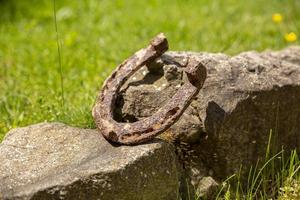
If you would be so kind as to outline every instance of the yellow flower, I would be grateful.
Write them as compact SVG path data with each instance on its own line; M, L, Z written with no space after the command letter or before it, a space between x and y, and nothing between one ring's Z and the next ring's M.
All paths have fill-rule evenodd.
M283 19L283 16L279 13L274 13L272 16L272 21L276 23L281 23Z
M293 42L297 40L297 36L296 33L292 32L288 33L286 33L285 36L285 40L288 42Z

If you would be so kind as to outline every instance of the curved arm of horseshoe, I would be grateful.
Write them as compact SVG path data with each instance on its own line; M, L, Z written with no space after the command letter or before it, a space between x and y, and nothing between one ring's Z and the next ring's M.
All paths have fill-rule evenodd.
M206 68L198 61L194 59L190 59L184 70L189 80L181 86L170 100L153 115L138 121L131 123L118 122L113 119L113 112L118 92L123 84L130 76L144 65L152 62L164 53L168 48L168 43L166 38L163 34L159 34L151 41L149 46L140 50L121 64L116 69L105 82L93 108L93 116L96 124L103 136L110 141L122 144L136 144L148 141L152 139L159 134L163 132L176 122L202 87L206 78Z

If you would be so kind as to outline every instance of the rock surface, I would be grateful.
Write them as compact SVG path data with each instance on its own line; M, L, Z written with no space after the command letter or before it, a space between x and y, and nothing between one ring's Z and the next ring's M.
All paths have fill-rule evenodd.
M203 177L199 183L199 184L196 189L196 192L197 196L206 199L213 199L213 198L216 194L217 190L219 186L219 185L212 177L208 176L209 177Z
M176 148L161 140L156 140L151 143L134 146L114 146L103 139L100 133L95 130L70 127L60 123L44 123L11 130L0 145L0 199L141 199L178 199L180 189L182 198L196 194L205 197L211 196L221 180L239 171L241 164L245 170L240 173L241 179L250 165L255 165L258 159L263 160L270 133L272 131L272 152L277 152L283 146L285 150L300 148L300 47L291 47L281 51L251 52L246 52L232 57L222 54L183 52L168 52L148 67L144 67L133 75L123 87L117 100L119 109L114 113L116 119L129 122L135 121L153 114L171 97L186 79L183 69L190 57L201 60L207 68L208 76L203 88L179 120L160 137L175 143Z
M143 68L133 76L123 88L119 98L119 110L117 116L125 121L134 121L151 115L161 107L176 91L185 78L182 74L182 69L189 58L193 57L203 62L207 68L208 76L204 85L198 95L178 122L171 127L162 137L180 143L185 143L185 149L187 149L182 157L182 163L186 164L185 168L189 168L192 181L197 185L203 176L208 175L220 180L239 171L241 165L245 168L255 164L258 159L264 159L269 136L272 129L272 142L273 152L280 150L282 145L287 150L300 147L300 47L291 47L280 51L267 51L260 53L254 51L242 53L233 57L223 54L184 52L170 52L165 54L158 60L147 68ZM177 71L173 70L169 65L175 65L179 67ZM197 171L196 175L192 174Z
M158 140L151 143L132 147L126 146L122 146L116 147L107 142L97 130L75 128L59 123L43 123L22 128L18 128L10 131L0 145L0 199L96 199L107 200L116 199L120 200L145 199L168 199L172 200L177 198L179 186L179 178L178 167L174 151L172 145Z

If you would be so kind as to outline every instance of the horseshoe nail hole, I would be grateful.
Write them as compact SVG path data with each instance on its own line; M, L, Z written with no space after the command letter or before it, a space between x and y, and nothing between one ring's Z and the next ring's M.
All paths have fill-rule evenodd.
M148 129L144 131L144 133L148 133L153 131L155 130L151 127L152 128L148 128Z
M150 127L152 128L149 128L142 132L136 132L127 134L120 137L122 140L130 138L134 138L138 137L143 134L152 132L153 130L154 132L154 128Z
M117 134L113 131L111 131L108 133L108 137L114 141L117 141Z
M176 114L179 109L179 107L174 107L176 108L173 108L166 113L166 116L165 116L163 121L161 121L161 124L164 124L165 122L165 120L167 120Z
M131 133L124 135L120 137L122 140L125 140L129 138L136 138L140 136L142 134L138 133Z
M111 77L113 80L116 76L117 72L116 71L112 73L114 74L111 75Z
M176 107L170 110L166 113L166 118L165 116L166 119L171 117L172 116L176 114L179 109L179 107Z

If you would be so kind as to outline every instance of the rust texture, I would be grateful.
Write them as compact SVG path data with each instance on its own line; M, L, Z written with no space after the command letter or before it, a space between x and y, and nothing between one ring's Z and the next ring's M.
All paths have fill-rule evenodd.
M130 76L143 66L149 64L168 50L168 43L166 37L161 33L154 38L146 48L140 50L117 67L110 76L106 79L94 106L93 111L93 116L96 124L100 131L107 140L121 144L125 144L129 145L142 143L150 140L167 129L176 122L191 102L193 98L197 95L203 84L206 78L206 69L202 63L194 59L189 60L184 70L189 80L182 85L171 99L153 115L135 122L129 123L115 121L113 117L113 112L115 108L115 103L119 91L121 87Z

